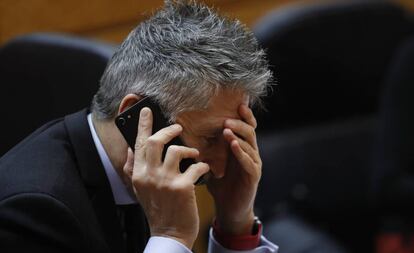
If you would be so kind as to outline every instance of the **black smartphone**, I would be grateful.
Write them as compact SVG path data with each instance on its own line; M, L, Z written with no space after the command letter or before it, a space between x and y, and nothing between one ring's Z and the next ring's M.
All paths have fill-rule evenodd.
M118 128L132 150L134 150L138 129L138 125L140 112L142 108L147 107L151 109L153 116L153 126L152 133L155 133L161 129L166 127L170 125L168 120L164 116L158 104L148 97L145 97L135 104L123 112L115 118L115 123ZM184 146L184 145L180 138L176 136L172 141L165 145L162 157L163 161L165 156L166 151L170 145L177 145ZM183 172L192 164L197 162L193 159L186 158L188 159L182 159L180 163L180 170L183 174ZM198 185L204 183L203 176L195 182Z

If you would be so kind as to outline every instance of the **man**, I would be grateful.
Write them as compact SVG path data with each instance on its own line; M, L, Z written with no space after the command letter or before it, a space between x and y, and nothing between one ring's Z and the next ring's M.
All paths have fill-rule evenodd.
M221 18L207 7L192 2L166 2L165 7L132 31L111 59L103 75L99 89L93 100L91 111L85 110L51 122L40 128L6 154L0 161L0 252L190 252L198 232L199 221L195 199L194 184L201 175L208 174L207 185L216 205L216 217L210 235L209 252L275 252L278 248L261 236L261 227L253 211L254 200L261 174L261 161L256 142L255 131L256 121L250 108L265 92L271 76L263 52L250 32L238 22ZM135 151L131 150L114 124L114 118L144 97L149 97L157 102L173 124L156 132L152 132L152 111L148 108L141 109ZM178 135L187 146L170 146L166 151L165 159L161 159L165 144ZM179 173L179 161L184 158L193 158L197 161L183 173Z

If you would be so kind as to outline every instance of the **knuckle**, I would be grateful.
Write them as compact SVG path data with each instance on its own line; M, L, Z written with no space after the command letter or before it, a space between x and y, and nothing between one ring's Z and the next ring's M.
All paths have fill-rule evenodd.
M131 168L129 166L125 165L124 164L123 171L126 175L127 174L131 171Z
M189 191L193 185L190 181L190 183L186 182L189 180L184 180L184 178L182 178L174 181L170 186L171 190L179 194L181 194L185 193Z
M255 130L257 127L257 121L253 116L252 123L253 121L253 126L252 126Z
M153 182L152 184L154 188L157 192L171 192L170 186L167 182L163 181L159 181L157 182Z
M169 139L167 140L174 138L176 135L176 133L171 130L172 129L166 128L161 131L163 132L161 132L164 139Z
M168 183L166 182L162 184L159 186L160 190L168 192L177 192L177 188L175 184L169 181Z
M150 120L143 118L145 119L140 119L139 122L139 128L143 129L147 129L151 127L151 123Z
M131 178L132 182L135 186L138 185L142 185L143 183L142 177L136 174L133 174Z
M168 147L167 152L168 152L172 155L178 155L180 152L181 148L179 146L175 145L172 145Z
M139 175L134 174L131 179L133 184L136 188L145 189L153 188L157 181L153 177L146 175L143 174Z
M139 150L143 148L145 145L145 140L143 138L139 138L136 140L135 147L134 146L135 150Z
M148 172L152 171L150 170L152 169L147 166L149 165L144 164L143 165L138 168L139 167L134 167L132 171L133 171L132 178L132 180L138 180L136 181L141 182L147 178L148 178Z
M153 188L157 186L158 184L159 186L159 183L156 177L147 177L146 181L145 179L144 185L145 187L149 187Z
M255 137L256 135L256 133L254 127L249 127L249 132L252 137Z
M147 139L146 144L146 145L154 148L158 147L162 145L162 142L157 138L153 136L155 135L151 136Z

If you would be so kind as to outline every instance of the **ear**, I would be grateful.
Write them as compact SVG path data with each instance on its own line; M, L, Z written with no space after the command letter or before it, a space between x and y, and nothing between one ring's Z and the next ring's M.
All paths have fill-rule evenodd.
M122 100L119 106L118 111L118 115L123 112L130 107L142 99L143 97L139 95L133 94L127 94Z

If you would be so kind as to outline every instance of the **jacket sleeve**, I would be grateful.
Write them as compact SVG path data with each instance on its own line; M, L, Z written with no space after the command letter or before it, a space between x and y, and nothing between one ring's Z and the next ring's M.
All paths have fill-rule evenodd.
M242 253L240 252L247 253L277 253L278 251L278 246L277 246L268 240L263 236L261 236L260 245L256 248L251 250L241 251L226 249L215 240L211 227L209 237L208 253Z
M6 198L0 201L0 252L79 252L89 252L86 242L86 238L83 231L82 226L79 221L65 204L49 195L41 193L20 193Z

